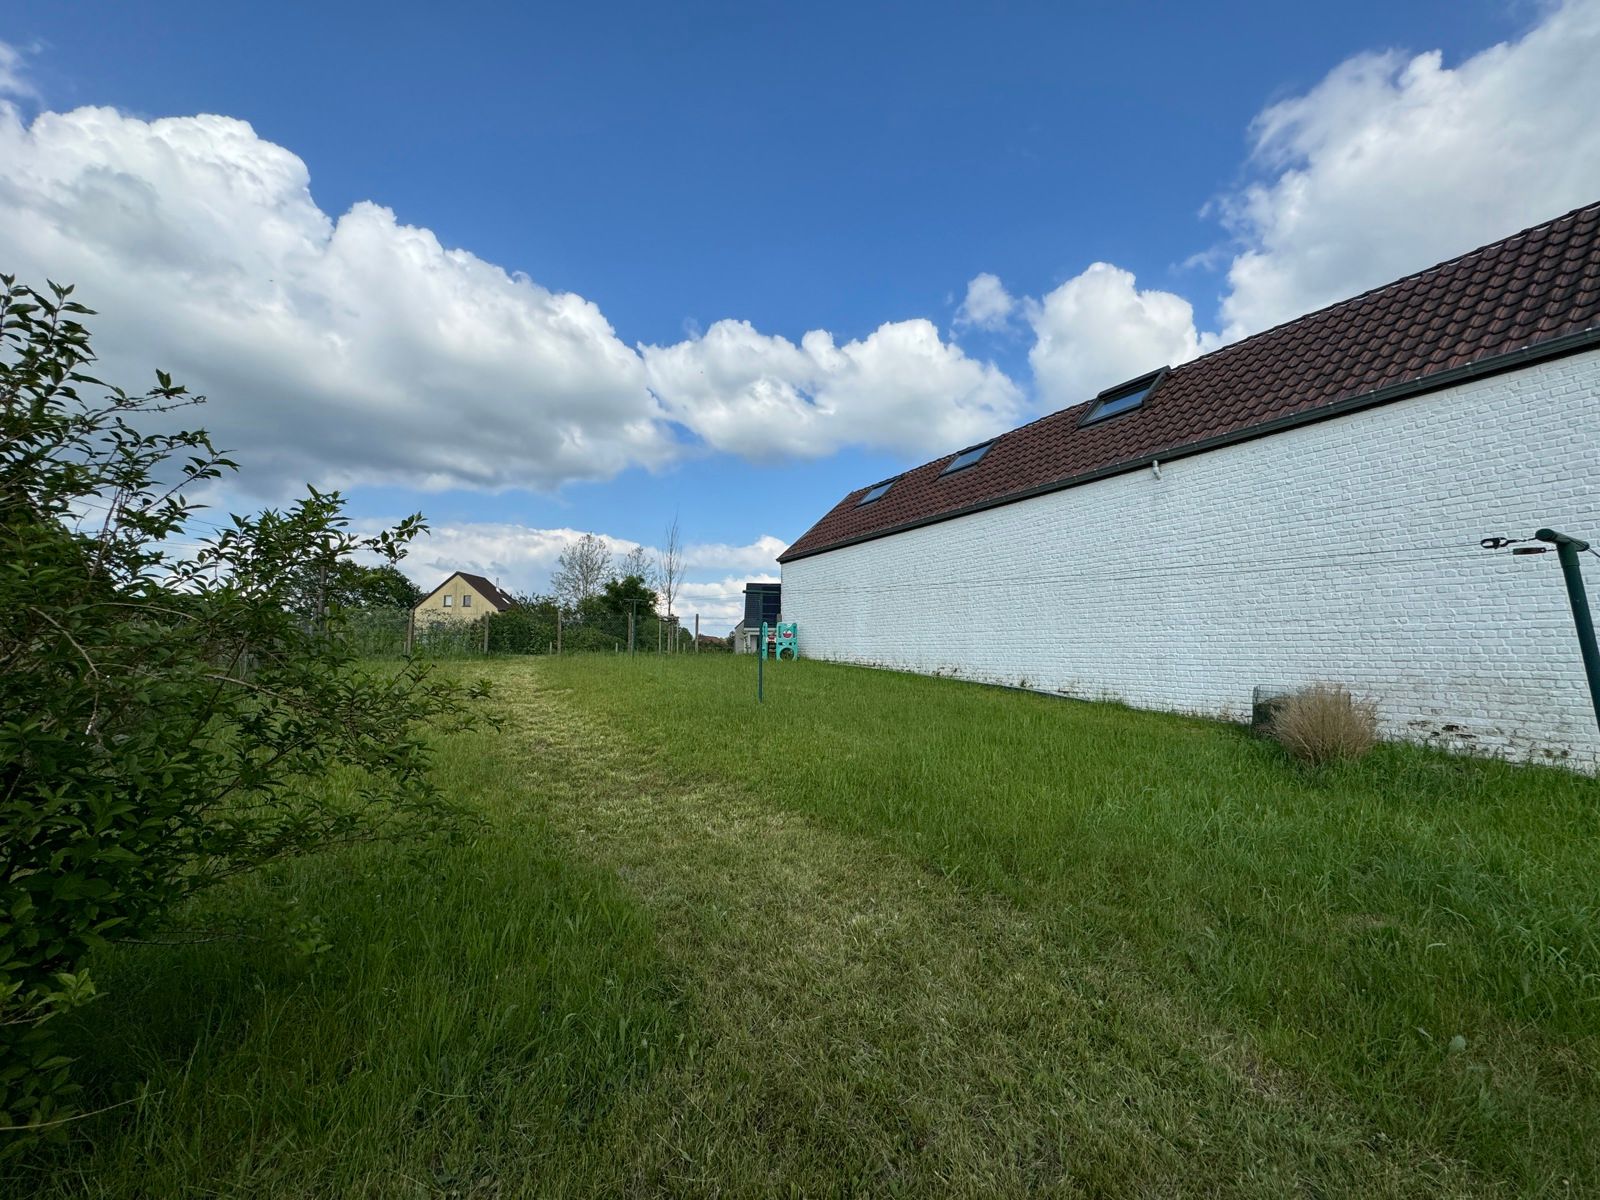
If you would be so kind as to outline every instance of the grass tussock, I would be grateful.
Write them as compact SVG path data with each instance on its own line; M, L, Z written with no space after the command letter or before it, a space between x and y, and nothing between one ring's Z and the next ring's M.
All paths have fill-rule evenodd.
M1269 723L1269 733L1295 757L1312 766L1363 758L1378 742L1378 715L1376 701L1355 697L1344 685L1319 683L1306 687L1286 697L1277 706Z

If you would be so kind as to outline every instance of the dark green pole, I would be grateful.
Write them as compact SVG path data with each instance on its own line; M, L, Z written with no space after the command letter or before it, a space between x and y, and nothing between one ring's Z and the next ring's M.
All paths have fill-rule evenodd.
M767 627L764 621L760 627L760 639L757 656L758 662L758 703L764 702L763 687L763 679Z
M1547 528L1537 531L1535 536L1538 540L1555 545L1563 573L1579 641L1596 720L1600 725L1600 648L1597 643L1578 555L1590 549L1589 543Z

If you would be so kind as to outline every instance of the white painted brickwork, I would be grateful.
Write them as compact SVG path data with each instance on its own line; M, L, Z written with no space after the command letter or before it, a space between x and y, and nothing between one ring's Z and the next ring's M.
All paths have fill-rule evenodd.
M1593 351L1162 465L1159 479L1148 469L795 561L783 567L783 616L798 623L801 654L1246 720L1254 687L1336 680L1378 700L1387 734L1523 758L1555 757L1592 770L1600 747L1556 554L1520 557L1477 548L1485 535L1527 537L1541 525L1600 540L1600 351ZM1591 602L1600 614L1600 558L1584 555Z

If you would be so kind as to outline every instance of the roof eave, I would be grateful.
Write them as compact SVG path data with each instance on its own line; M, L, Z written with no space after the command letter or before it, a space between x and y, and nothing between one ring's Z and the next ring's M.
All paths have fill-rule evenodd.
M780 565L1063 490L1145 468L1155 461L1167 462L1409 398L1600 346L1600 325L1586 329L1368 392L1320 407L1152 453L1046 483L799 551L790 548L776 558Z

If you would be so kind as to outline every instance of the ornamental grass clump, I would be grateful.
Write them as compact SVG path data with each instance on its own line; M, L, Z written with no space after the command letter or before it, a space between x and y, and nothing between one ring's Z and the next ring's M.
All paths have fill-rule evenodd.
M1377 742L1377 706L1375 701L1355 697L1345 686L1334 684L1314 684L1298 691L1283 700L1272 717L1270 727L1271 735L1295 757L1313 766L1343 760L1356 760L1367 754Z

